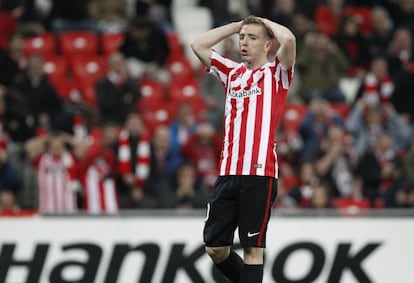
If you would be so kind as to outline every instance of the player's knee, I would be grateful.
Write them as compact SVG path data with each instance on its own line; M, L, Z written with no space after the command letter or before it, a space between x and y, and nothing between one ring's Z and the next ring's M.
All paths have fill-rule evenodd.
M229 247L206 247L205 249L207 254L210 256L215 263L219 263L225 260L227 257L229 253Z
M263 248L255 247L246 247L248 248L244 248L244 259L246 263L251 264L262 264L263 262L263 252L264 254Z

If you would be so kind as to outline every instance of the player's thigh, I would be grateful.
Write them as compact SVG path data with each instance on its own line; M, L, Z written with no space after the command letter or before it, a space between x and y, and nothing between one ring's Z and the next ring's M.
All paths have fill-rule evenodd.
M234 233L238 223L237 219L238 215L238 205L237 188L234 176L225 176L218 178L213 189L212 196L210 202L208 203L207 214L204 227L204 241L208 247L232 245L233 241Z
M265 247L267 228L273 204L277 195L277 180L271 177L259 176L245 176L242 183L243 184L240 195L239 220L239 235L241 243L243 247Z

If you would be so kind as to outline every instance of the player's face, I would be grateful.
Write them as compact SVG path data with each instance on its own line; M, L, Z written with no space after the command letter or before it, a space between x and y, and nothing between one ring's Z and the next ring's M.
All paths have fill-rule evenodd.
M245 62L254 64L255 63L259 63L264 60L266 60L267 53L271 45L270 41L266 37L262 26L254 24L248 24L243 26L239 34L239 38L240 50L241 57Z

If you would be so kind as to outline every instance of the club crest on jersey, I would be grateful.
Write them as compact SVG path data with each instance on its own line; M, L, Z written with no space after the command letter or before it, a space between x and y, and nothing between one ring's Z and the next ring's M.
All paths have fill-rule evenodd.
M244 98L253 96L257 95L261 95L262 93L261 89L258 87L254 87L256 88L248 89L241 89L237 90L233 89L230 91L229 96L232 98Z

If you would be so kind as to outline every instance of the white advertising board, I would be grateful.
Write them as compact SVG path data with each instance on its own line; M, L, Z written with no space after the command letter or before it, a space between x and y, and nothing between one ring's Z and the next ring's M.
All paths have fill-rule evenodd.
M0 218L0 283L154 283L221 282L213 271L210 259L205 255L202 240L203 217L119 217L101 218L97 217L51 218L35 217L31 218ZM265 264L264 282L295 283L293 282L338 283L372 282L379 283L414 283L414 221L409 218L293 218L273 217L269 225ZM234 241L238 242L237 233Z

